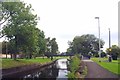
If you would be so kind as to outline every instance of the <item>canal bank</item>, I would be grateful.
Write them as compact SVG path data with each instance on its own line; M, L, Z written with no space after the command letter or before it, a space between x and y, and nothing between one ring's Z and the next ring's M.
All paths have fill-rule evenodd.
M51 79L55 78L53 79L58 80L61 78L65 78L65 80L67 79L67 72L68 74L67 67L67 59L60 59L53 61L53 62L42 65L39 64L35 64L26 66L18 67L7 69L3 69L2 72L3 70L2 75L3 79L8 78L18 78L16 79L21 78L25 78L23 79L30 78L34 78L32 79L41 78L53 78Z
M34 72L39 69L39 70L43 70L47 67L49 67L49 66L54 64L56 61L55 59L55 61L43 64L34 64L22 66L5 69L0 70L2 71L2 78L16 78L23 77L23 76Z
M67 80L68 77L67 76L68 72L67 67L67 62L68 64L67 59L58 59L54 64L46 68L42 71L38 70L38 71L25 76L23 77L26 78L31 78L35 79L40 78L44 78L45 79L46 78L52 80L50 79L54 80L52 79L57 80L64 80L62 79Z

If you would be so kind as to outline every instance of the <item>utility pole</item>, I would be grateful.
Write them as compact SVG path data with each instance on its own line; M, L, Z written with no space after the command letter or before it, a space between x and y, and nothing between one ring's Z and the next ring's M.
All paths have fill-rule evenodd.
M99 62L101 62L100 57L101 59L101 51L100 47L101 49L100 40L100 24L99 17L95 17L95 19L98 19L98 29L99 41Z
M110 28L108 28L109 32L109 50L111 47L111 37L110 32Z
M111 37L110 32L110 28L108 28L109 32L109 54L110 54L109 58L109 62L112 62L112 58L111 51Z

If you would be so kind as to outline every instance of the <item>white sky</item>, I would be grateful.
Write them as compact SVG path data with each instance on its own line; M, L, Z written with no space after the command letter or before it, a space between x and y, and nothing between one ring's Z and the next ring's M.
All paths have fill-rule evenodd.
M60 52L65 52L68 47L67 41L72 41L74 37L79 35L80 36L84 34L94 34L97 38L98 36L98 24L96 19L94 19L94 17L99 16L100 18L101 36L101 37L105 42L104 48L107 48L109 40L108 39L108 28L112 29L111 30L111 44L115 44L118 45L118 1L120 0L35 0L37 1L29 0L24 0L24 2L32 4L33 9L34 9L36 14L40 17L40 22L39 20L38 28L42 29L45 33L46 37L51 37L51 38L55 37L57 40L59 47Z
M40 20L37 27L45 32L46 37L51 37L51 38L55 37L59 47L59 51L61 52L65 52L68 47L67 41L72 41L75 36L80 36L84 34L94 34L97 38L98 36L98 25L97 20L93 17L100 17L101 39L102 38L105 42L104 49L108 47L109 40L108 39L108 28L112 29L111 30L111 42L112 46L114 44L118 45L118 1L120 0L20 0L23 1L28 4L30 3L35 11L35 12L40 18Z

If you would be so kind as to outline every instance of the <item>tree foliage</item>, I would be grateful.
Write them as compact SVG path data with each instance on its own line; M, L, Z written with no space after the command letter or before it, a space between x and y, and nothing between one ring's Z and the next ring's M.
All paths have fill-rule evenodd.
M51 43L51 53L57 53L58 51L58 45L56 41L56 38L52 38Z
M68 44L69 42L69 48L67 50L70 52L75 53L88 54L89 52L93 53L97 53L99 49L99 39L94 36L95 35L89 34L85 34L87 35L78 36L74 37L73 41L71 43L69 40ZM101 45L101 49L103 47L104 43L104 41L100 39Z
M52 38L51 40L49 36L46 40L46 52L48 55L53 54L59 53L58 52L58 45L56 41L56 38Z
M2 5L2 19L1 17L2 21L1 19L0 21L2 25L5 21L6 23L3 28L2 32L2 36L6 36L8 39L10 43L11 47L11 53L13 53L15 57L13 58L16 59L16 53L22 52L27 54L26 55L30 58L32 57L32 54L41 53L45 52L45 37L44 32L40 30L37 28L36 27L38 19L38 16L33 14L32 11L33 10L31 5L26 5L25 3L21 2L3 2Z
M3 41L2 44L2 54L8 53L7 48L6 50L8 43L9 42Z
M112 45L112 47L111 48L107 48L106 50L107 54L112 55L113 60L114 59L117 59L117 57L120 57L120 48L116 45Z

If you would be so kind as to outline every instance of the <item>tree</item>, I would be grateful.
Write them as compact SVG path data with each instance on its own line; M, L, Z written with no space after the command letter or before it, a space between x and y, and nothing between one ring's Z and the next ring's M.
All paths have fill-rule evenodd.
M112 45L112 47L110 49L108 48L107 47L106 52L110 55L112 55L113 60L117 60L117 57L120 57L120 48L116 45Z
M72 42L69 42L69 46L68 50L72 50L70 51L73 52L75 54L76 53L80 53L84 55L88 55L89 52L94 53L92 54L98 53L99 47L99 39L94 36L95 35L89 34L85 34L87 35L77 36L75 37ZM104 43L104 41L102 40L100 40L101 44L101 49L103 47Z
M8 48L8 52L11 56L11 58L13 58L12 53L13 55L16 51L16 50L15 46L16 48L14 39L11 39L9 42Z
M68 41L69 48L67 49L67 53L71 53L73 50L72 49L73 43L70 41Z
M8 47L9 43L7 41L3 41L2 44L2 54L6 54L6 58L7 58L8 50L9 52Z
M107 55L102 49L101 52L101 57L106 57Z
M27 28L28 32L27 30L25 35L24 33L24 35L21 39L23 38L24 39L23 37L25 37L25 40L22 42L25 44L21 45L21 49L24 50L22 51L26 53L27 57L31 59L32 57L32 55L34 55L38 53L39 51L39 42L38 44L39 40L38 32L37 32L35 27L32 28L31 26L28 30ZM30 35L29 36L29 34L30 34ZM20 44L19 43L19 45L20 45Z
M53 55L54 54L58 53L59 52L58 49L58 45L56 41L56 38L49 39L51 38L49 36L46 40L46 55L49 57Z
M5 22L9 21L11 16L8 10L4 8L8 6L6 5L5 5L2 3L0 3L0 8L2 11L1 12L0 21L0 25L3 25ZM4 7L3 8L3 6L4 6ZM12 13L12 12L11 11L11 13ZM0 27L1 27L2 26L0 26Z
M10 41L14 43L15 44L11 44L15 46L14 49L15 47L14 59L16 59L16 53L17 53L21 50L25 52L26 52L30 53L30 56L32 51L33 53L34 51L37 47L36 45L39 43L37 43L38 39L38 36L36 34L35 27L37 24L37 19L38 19L37 15L34 15L30 12L32 11L31 6L32 5L26 5L25 3L21 2L3 2L2 5L2 12L3 18L1 19L4 19L0 21L3 21L5 18L5 21L7 21L6 25L4 25L2 32L2 36L6 36Z
M14 44L13 46L14 42L13 40L8 41L10 42L6 41L3 41L2 44L2 49L1 47L2 51L2 54L6 54L6 58L7 58L7 54L11 54L11 59L12 57L12 53L16 52L15 51L15 47Z
M46 42L44 32L36 28L36 30L38 34L38 48L37 48L38 50L38 54L43 54L43 56L46 50Z
M55 53L55 55L58 51L58 45L56 41L56 38L52 38L51 43L51 53Z
M46 38L46 52L51 52L51 48L50 37Z
M0 42L0 53L2 53L2 42Z
M8 42L4 41L2 43L2 54L5 54L6 52L6 47L7 43Z

